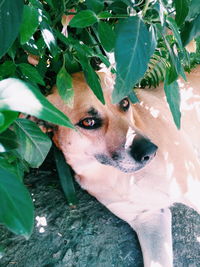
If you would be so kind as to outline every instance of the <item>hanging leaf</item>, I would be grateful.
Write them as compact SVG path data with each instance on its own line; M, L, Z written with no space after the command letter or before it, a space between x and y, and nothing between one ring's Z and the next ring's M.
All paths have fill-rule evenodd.
M167 17L167 21L173 33L178 45L180 50L183 51L183 46L179 31L178 27L175 20L171 17Z
M167 101L169 105L174 121L178 129L180 129L181 121L180 103L180 96L179 87L177 81L175 81L170 84L168 84L168 76L169 74L167 69L166 79L164 83L164 90L166 95Z
M189 3L189 11L187 16L186 19L187 20L189 21L197 17L200 13L200 9L199 0L191 0Z
M72 87L72 79L71 75L67 72L64 66L60 69L60 70L57 76L56 83L58 90L59 94L65 103L69 105L69 106L73 106L73 103L74 91Z
M115 89L113 93L113 102L115 103L120 101L121 99L129 94L133 87L142 77L146 71L151 54L152 53L151 36L144 23L139 17L135 16L127 18L119 23L117 31L117 35L115 47L115 55L117 76L116 79Z
M91 66L87 57L80 53L78 53L78 57L81 65L82 66L85 78L89 86L99 100L104 104L105 104L105 100L103 94L103 93L99 79L98 75L96 73L92 67Z
M21 44L25 44L26 42L30 40L31 37L35 32L39 25L39 14L37 9L31 6L29 6L25 5L24 8L23 13L23 17L21 26L20 31L20 42Z
M31 235L33 228L34 217L32 200L31 199L29 193L23 184L17 179L15 175L7 170L0 167L0 204L1 202L0 211L0 223L5 225L8 229L12 231L13 233L23 235L26 239Z
M22 17L24 2L23 0L14 0L16 1L10 0L0 0L0 58L6 53L12 44L15 40L18 34L22 18Z
M81 11L76 15L72 18L69 24L72 27L80 28L84 28L92 25L98 21L98 19L95 13L91 10L84 10L82 11Z
M115 42L115 38L116 38L114 30L113 31L112 26L105 22L100 21L98 25L98 31L100 40L102 45L107 52L111 52L114 48Z
M57 169L59 177L63 191L68 201L69 205L73 205L77 203L76 194L74 186L73 178L71 173L69 165L67 164L65 159L64 156L60 150L58 150L54 145L54 155Z
M24 113L29 114L38 118L44 120L57 124L72 128L74 127L66 116L62 112L57 109L41 94L39 90L32 85L21 80L12 78L9 78L4 80L0 81L0 111L10 110L13 111L18 111Z
M200 34L200 13L194 20L190 21L191 22L186 21L183 28L181 32L181 37L183 45L185 46L190 43L190 41L199 36Z
M17 150L18 152L25 161L29 163L30 167L35 168L39 167L43 162L47 155L51 147L51 140L47 137L49 136L45 135L35 123L29 120L25 119L17 119L14 124L14 129L17 136L17 141L18 139L19 146Z
M188 5L188 1L186 0L177 0L173 1L175 2L175 8L176 12L175 19L178 26L181 26L184 22L185 19L188 14L189 9Z

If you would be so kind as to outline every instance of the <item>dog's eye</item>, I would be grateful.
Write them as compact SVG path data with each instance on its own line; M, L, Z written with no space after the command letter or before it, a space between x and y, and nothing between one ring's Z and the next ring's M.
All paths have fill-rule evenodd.
M98 118L86 118L82 120L77 124L78 126L83 128L86 129L90 130L99 128L99 126L100 128L102 124L102 120Z
M128 98L125 98L121 100L119 104L121 110L126 111L129 109L130 103Z

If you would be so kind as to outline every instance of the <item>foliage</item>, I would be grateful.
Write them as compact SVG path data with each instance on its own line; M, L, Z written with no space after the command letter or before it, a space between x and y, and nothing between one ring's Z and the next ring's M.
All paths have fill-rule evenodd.
M175 124L180 128L181 117L178 85L176 81L179 75L185 79L184 69L189 71L194 64L199 63L199 55L190 54L186 51L185 46L200 34L200 4L198 0L175 0L171 1L163 0L73 0L0 0L0 134L0 222L8 227L11 231L28 237L31 233L33 226L33 207L26 188L23 184L23 174L31 167L37 167L41 165L47 154L51 145L49 138L43 134L34 122L18 118L20 112L31 115L43 120L74 128L68 118L48 102L44 95L48 94L53 85L57 85L60 95L69 106L73 103L73 91L71 74L78 71L83 71L86 80L91 89L100 101L104 104L104 99L100 83L95 70L99 69L101 63L111 68L112 72L116 73L116 82L113 94L113 103L128 95L133 102L137 102L137 97L134 93L133 87L157 86L160 81L164 81L164 89ZM69 188L65 192L70 202L75 201L72 180L60 181ZM59 166L61 177L65 171L70 176L61 159ZM115 54L116 67L109 62L110 52ZM60 158L60 154L55 152L56 158Z

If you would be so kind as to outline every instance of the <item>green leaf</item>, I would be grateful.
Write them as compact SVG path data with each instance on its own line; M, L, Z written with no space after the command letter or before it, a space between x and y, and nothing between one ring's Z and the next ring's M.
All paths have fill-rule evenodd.
M54 146L54 155L57 169L58 173L62 188L66 197L68 201L69 205L73 205L77 203L76 194L74 186L73 177L71 173L70 168L65 159L61 151L59 150Z
M129 94L135 84L141 79L145 72L146 72L152 51L151 38L150 34L145 25L143 21L137 16L127 18L119 23L117 31L117 35L115 47L115 52L116 68L117 74L115 88L113 94L113 102L115 103L120 101L121 99Z
M84 10L82 11L81 11L76 15L72 18L69 24L72 27L80 28L84 28L92 25L98 21L98 19L95 13L91 10Z
M3 124L0 125L0 133L6 130L13 122L18 116L18 112L10 111L1 111L0 115L1 114L4 117Z
M39 14L37 9L31 6L29 6L25 5L24 8L23 13L23 17L21 26L20 31L20 42L21 44L25 44L31 37L35 32L39 25Z
M26 171L27 173L28 169L27 167L24 163L24 162L15 155L16 153L17 152L13 150L10 152L8 152L1 154L0 159L0 164L1 168L6 170L15 175L18 180L22 182L23 180L24 171Z
M18 66L23 74L25 75L23 76L29 77L27 78L31 80L30 81L43 85L45 85L45 84L42 77L39 73L37 69L35 69L37 68L31 65L32 64L25 63L21 63L19 64L18 65Z
M23 235L26 239L31 235L33 229L34 217L32 200L31 199L28 191L22 183L18 180L14 174L5 169L0 167L0 201L1 205L0 206L0 223L5 225L8 229L12 231L13 233Z
M64 55L65 65L66 71L71 74L72 73L80 72L81 70L81 68L79 64L70 53L65 53Z
M183 46L181 38L178 27L175 20L171 17L167 17L167 21L169 25L169 26L171 29L177 42L179 47L182 52L183 50Z
M2 246L0 246L0 260L5 254L5 248Z
M13 76L15 72L16 68L16 66L13 61L5 61L4 63L0 65L0 78L3 77L1 78L5 78Z
M22 18L22 17L24 2L23 0L18 0L12 1L14 0L0 0L0 51L0 58L6 53L11 46L15 40L18 34Z
M115 33L112 28L112 26L105 22L100 21L98 25L98 31L100 40L103 47L107 52L111 52L114 48L115 42L115 37L116 39Z
M17 150L20 155L23 159L29 163L30 167L35 168L39 167L43 162L47 155L51 147L51 141L46 134L43 133L37 125L33 122L26 119L17 119L14 124L14 129L17 136L17 141L18 139L19 146Z
M132 90L130 94L128 96L130 100L133 104L138 103L139 103L139 98L138 100L137 96L133 90Z
M175 8L176 12L175 19L178 26L180 26L184 23L185 19L188 14L189 9L188 5L188 1L186 0L177 0L173 1L175 2Z
M56 83L58 90L59 94L65 103L69 105L69 106L73 106L73 103L74 91L72 87L72 79L71 75L67 72L64 66L60 69L60 70L57 76Z
M78 53L78 57L81 65L82 66L85 78L89 86L99 100L104 104L105 104L105 102L101 86L98 75L96 73L92 67L91 66L88 59L85 55Z
M38 118L44 120L57 124L72 128L74 127L67 117L63 113L57 109L42 95L38 89L31 84L25 82L21 80L12 78L9 78L4 80L0 81L0 111L10 110L13 111L17 111L29 114Z
M178 129L180 129L181 121L180 103L180 96L179 87L177 81L175 81L170 84L168 84L168 72L167 70L166 79L164 83L164 90L166 95L167 101L169 105L174 121Z
M153 54L155 50L157 45L157 41L156 30L154 26L152 24L149 28L150 38L150 45L151 43L150 50L150 55L154 55Z
M200 13L195 19L189 22L187 20L181 32L181 37L183 45L185 46L192 40L200 35Z
M28 77L32 82L40 84L44 86L45 84L42 77L41 76L38 71L35 67L29 64L25 63L21 63L19 64L18 65L18 66L23 74L24 74L24 76Z
M103 11L99 13L98 16L99 19L105 19L113 17L113 15L108 11Z
M92 10L97 14L101 11L103 10L104 6L104 1L100 0L86 0L86 4L89 10L90 9Z
M171 66L167 68L167 79L165 79L165 83L169 85L170 84L177 80L178 76L178 73L176 68L172 62L170 65Z
M3 113L0 113L0 127L2 127L3 126L5 121L5 117L4 117Z
M188 19L188 21L197 17L200 13L200 5L199 0L191 0L191 1L189 5L189 10L188 14L186 18L187 21Z
M44 21L42 21L40 25L40 27L43 39L52 55L54 57L56 56L58 52L58 48L57 44L56 39L52 30L48 23L47 23Z
M0 134L0 152L3 153L1 152L6 152L17 148L18 146L17 137L16 139L16 134L12 131L8 129L7 130Z

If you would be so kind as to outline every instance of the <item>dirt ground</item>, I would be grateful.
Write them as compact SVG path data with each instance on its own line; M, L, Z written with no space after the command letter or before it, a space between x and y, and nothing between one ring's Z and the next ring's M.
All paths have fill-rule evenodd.
M58 180L57 174L53 163L44 165L38 170L33 170L27 176L25 181L34 200L36 218L34 231L31 237L28 241L7 231L2 225L0 228L0 248L3 252L3 256L0 260L0 267L96 267L141 267L143 266L140 248L136 235L129 225L119 219L112 214L92 197L82 190L76 184L78 203L75 208L70 208L67 204ZM173 216L173 230L174 264L175 267L193 267L200 266L200 216L192 210L180 205L177 205L172 208Z

